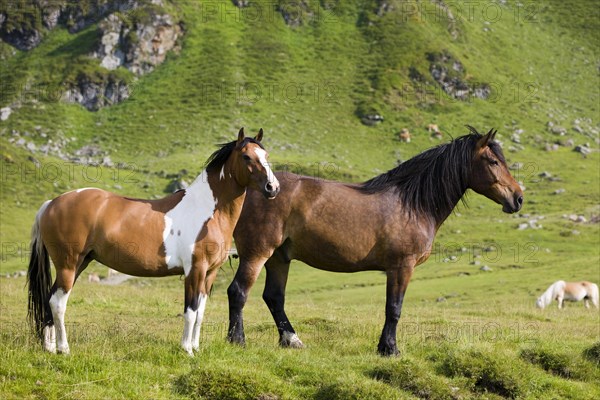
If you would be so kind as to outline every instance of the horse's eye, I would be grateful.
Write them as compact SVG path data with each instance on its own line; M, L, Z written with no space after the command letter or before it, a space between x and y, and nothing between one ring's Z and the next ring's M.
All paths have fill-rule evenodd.
M490 160L490 164L496 166L499 164L497 160Z
M243 157L243 159L247 162L251 161L251 157L247 155L244 154Z

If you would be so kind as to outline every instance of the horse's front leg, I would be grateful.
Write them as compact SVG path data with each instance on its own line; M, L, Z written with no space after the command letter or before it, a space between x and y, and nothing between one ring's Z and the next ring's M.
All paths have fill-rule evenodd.
M195 351L199 350L200 343L200 339L201 327L203 322L205 310L206 305L208 297L208 293L210 293L212 286L218 272L219 268L217 267L208 271L206 275L205 284L200 286L199 303L196 320L193 330L192 335L192 347Z
M196 319L192 331L192 336L191 341L192 349L196 351L199 350L200 338L201 326L203 321L208 295L204 293L200 292L199 297L198 305L198 309L196 315Z
M203 318L206 302L207 294L202 291L205 279L206 269L198 265L191 268L190 273L186 276L185 281L184 314L184 327L181 342L182 348L191 356L193 356L193 341L197 338L199 342L200 325ZM197 322L200 318L200 323Z
M378 354L385 356L398 355L398 351L396 341L396 334L397 326L401 313L402 306L405 293L414 269L415 262L401 264L401 266L386 271L387 276L386 297L385 320L384 325L378 346Z
M260 257L256 259L249 260L241 256L239 266L235 276L227 291L229 304L229 319L228 338L229 342L241 345L245 345L245 336L243 322L243 308L246 302L250 290L257 278L267 258Z

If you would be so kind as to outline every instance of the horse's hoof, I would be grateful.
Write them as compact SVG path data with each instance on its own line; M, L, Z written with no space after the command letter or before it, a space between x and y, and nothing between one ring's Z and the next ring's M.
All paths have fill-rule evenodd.
M44 350L47 352L55 354L57 353L57 350L56 343L51 343L45 342L44 345Z
M296 334L291 332L284 332L281 336L280 341L279 343L281 347L299 349L303 349L305 346Z
M245 347L245 337L243 336L228 336L227 339L231 344L238 345L244 347Z
M379 355L386 357L397 356L399 355L399 352L396 346L383 346L379 345L378 350Z
M188 355L193 357L194 355L193 351L193 347L191 343L184 343L182 340L181 346L180 348Z
M56 353L65 355L69 355L70 354L70 350L68 346L64 347L58 347L56 351Z
M43 347L44 345L44 350L55 354L57 351L57 346L54 326L45 326L43 330L44 338Z

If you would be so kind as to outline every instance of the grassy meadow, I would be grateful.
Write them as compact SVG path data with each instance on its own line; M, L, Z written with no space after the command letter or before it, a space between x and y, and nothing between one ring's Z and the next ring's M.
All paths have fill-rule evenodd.
M556 279L600 281L600 158L598 150L599 11L593 2L552 0L544 2L447 2L456 20L414 8L420 3L394 0L388 12L380 12L380 0L309 1L296 10L303 23L288 27L277 10L292 7L289 2L254 2L242 13L229 2L163 1L186 25L181 49L153 72L131 83L133 95L125 102L91 113L81 106L54 101L50 95L81 73L99 73L88 57L98 39L94 25L74 35L58 26L33 51L21 52L0 41L1 107L12 106L12 115L0 124L1 181L0 190L0 399L468 399L473 398L600 399L600 311L569 303L564 310L534 308L535 299ZM232 140L241 125L250 133L265 128L265 146L275 167L326 178L358 182L370 178L440 142L429 135L426 126L438 123L446 141L466 133L465 123L484 131L496 127L512 172L525 188L525 208L517 215L504 214L496 203L469 192L468 207L460 205L439 231L431 260L417 268L407 292L398 333L399 357L379 358L375 350L384 319L385 275L378 273L335 274L319 271L295 261L291 267L286 300L287 314L307 348L302 350L278 349L276 328L261 298L264 272L253 289L245 309L247 344L244 349L227 343L227 287L233 277L237 262L222 266L207 307L199 352L191 359L178 347L183 325L183 281L179 277L158 279L133 278L116 287L88 282L89 274L107 275L106 267L93 263L76 284L66 314L71 356L44 354L26 325L27 292L22 271L27 269L30 226L40 203L70 189L93 186L140 198L164 197L174 176L191 181L217 143ZM462 63L469 81L490 84L491 98L461 101L448 97L430 77L428 54L447 51ZM61 143L65 155L92 144L111 157L114 167L77 164L18 144L21 138L39 148L48 142ZM365 113L381 113L385 120L374 126L363 126L359 117ZM411 143L399 143L396 133L407 127L414 135ZM574 151L568 140L592 150L586 157ZM547 123L565 127L565 135L553 134ZM125 69L113 73L132 80ZM585 217L579 223L570 219L571 215Z

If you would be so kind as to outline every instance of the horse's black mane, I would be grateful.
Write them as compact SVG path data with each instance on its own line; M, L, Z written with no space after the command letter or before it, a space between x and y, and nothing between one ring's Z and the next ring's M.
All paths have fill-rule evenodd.
M468 126L471 133L425 151L394 168L361 184L358 188L361 192L371 194L391 190L395 190L404 205L411 211L419 213L426 213L432 216L438 221L443 221L451 212L468 187L472 160L476 144L483 136L472 127ZM498 143L490 140L488 146L501 162L506 162Z
M207 160L205 163L204 168L207 172L211 172L220 170L230 156L237 144L237 140L228 143L218 144L219 149L214 152ZM263 145L256 140L250 137L245 137L241 145L242 148L249 143L253 143L259 145L263 149L264 149Z

